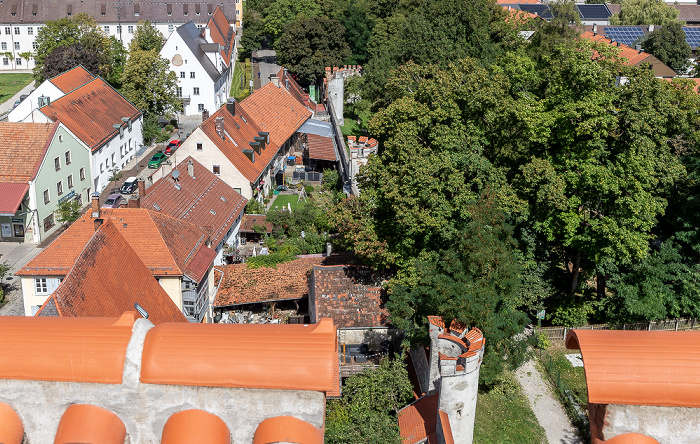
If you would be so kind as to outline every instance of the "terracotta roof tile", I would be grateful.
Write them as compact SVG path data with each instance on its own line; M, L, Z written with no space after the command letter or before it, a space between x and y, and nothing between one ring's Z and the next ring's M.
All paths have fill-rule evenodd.
M298 84L293 77L289 75L285 68L281 68L277 75L279 77L281 86L282 86L290 92L295 99L306 107L310 109L314 108L315 104L310 98L309 94L304 91Z
M335 162L337 159L333 139L312 134L307 134L309 154L309 159L323 160Z
M83 67L80 65L48 80L57 87L61 91L66 94L87 83L94 79L96 77L90 73Z
M265 232L271 233L273 228L273 224L266 221L266 215L249 214L245 214L242 218L241 225L239 231L242 233L251 233L256 232L254 228L257 224L257 226L265 227Z
M278 146L282 146L301 126L313 113L300 103L284 87L277 87L270 82L242 101L240 105L260 128L260 131L270 132L270 141Z
M429 443L437 443L437 436L436 434L439 394L435 394L423 396L398 412L398 421L400 430L400 434L405 444L415 444L427 438Z
M21 420L18 415L10 405L0 401L0 441L4 444L22 444L24 436L24 427Z
M230 63L232 53L234 38L234 32L228 20L219 6L218 5L207 25L210 30L210 34L212 41L224 47L220 52L224 63L228 67Z
M389 325L389 313L384 307L386 300L386 295L380 287L382 282L387 276L365 267L343 265L335 266L323 266L314 264L313 269L313 277L309 305L316 319L329 317L333 319L339 328L356 327L381 327Z
M589 403L608 404L689 407L700 407L700 331L616 331L594 330L572 330L567 334L566 347L570 349L580 349L584 364Z
M178 412L170 416L166 422L162 433L161 444L185 444L199 442L204 442L212 444L231 444L231 434L227 426L223 420L217 416L206 411L195 409L191 409Z
M126 208L117 209L100 209L100 217L104 220L111 219L115 226L154 276L180 276L184 274L188 265L207 238L207 234L200 228L191 223L144 209ZM16 274L30 276L36 275L53 276L65 276L73 266L74 262L94 233L94 220L88 211Z
M322 257L299 258L290 262L278 264L276 268L263 267L255 269L249 269L246 264L239 264L225 265L221 267L224 276L214 303L214 307L221 307L280 300L302 299L308 295L309 286L308 281L308 276L314 266L324 263L337 263L347 260L347 256L343 255L335 256Z
M54 444L87 443L117 444L124 442L127 434L125 425L115 413L94 405L84 404L72 404L66 410L62 416L57 429Z
M696 21L700 20L700 5L694 4L682 4L684 5L676 4L669 4L670 6L675 8L679 11L679 15L677 19L680 21Z
M57 123L32 123L0 122L0 160L0 183L20 183L25 185L36 176L41 162L49 146L52 137L58 125Z
M291 416L279 416L264 420L257 427L253 440L253 444L264 444L280 442L289 442L309 444L323 444L324 440L323 431L306 422Z
M451 428L449 418L447 414L441 410L439 410L439 416L443 434L442 434L445 438L445 444L454 444L454 439Z
M96 78L89 82L47 105L39 110L53 121L60 120L74 134L94 151L118 134L119 130L114 128L112 124L123 124L121 117L128 117L133 121L141 117L141 112L115 90L100 78Z
M337 332L331 319L323 319L320 323L312 325L200 324L165 323L150 329L145 340L142 357L141 382L153 384L293 390L329 392L333 390L338 376L334 371L334 361L338 361ZM284 371L279 371L282 362Z
M29 184L0 182L0 215L11 216L15 216L29 189Z
M156 211L174 218L190 222L205 230L210 234L212 245L218 246L244 210L247 200L222 180L194 159L189 157L177 165L176 169L179 173L177 184L169 177L159 180L149 188L145 197L141 199L141 206L149 210ZM188 172L188 163L192 161L193 177Z
M117 317L126 311L132 310L135 303L139 303L149 314L149 320L155 324L166 322L187 322L186 318L152 275L111 221L107 220L87 243L68 274L47 303L54 305L61 317ZM50 315L49 311L44 312L45 303L37 315Z

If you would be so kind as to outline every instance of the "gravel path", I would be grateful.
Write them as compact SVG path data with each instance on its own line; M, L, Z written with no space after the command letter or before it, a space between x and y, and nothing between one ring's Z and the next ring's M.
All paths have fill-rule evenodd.
M516 373L516 377L520 383L540 424L545 430L549 444L578 444L582 443L563 408L554 395L548 382L543 379L535 364L534 360L530 360L521 366Z

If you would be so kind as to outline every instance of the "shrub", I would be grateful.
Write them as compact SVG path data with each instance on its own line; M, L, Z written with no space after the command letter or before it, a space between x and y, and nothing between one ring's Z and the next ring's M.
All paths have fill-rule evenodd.
M314 187L311 185L306 185L304 189L306 194L309 196L314 192Z
M548 348L551 346L551 342L548 336L544 333L541 332L536 334L536 347L543 350Z
M169 124L164 127L164 131L170 133L174 130L174 126Z
M261 255L254 257L249 258L246 260L247 268L251 269L262 268L260 267L276 268L277 264L288 262L296 258L294 255L277 252L269 254L265 255Z
M261 203L254 199L248 201L245 208L245 213L248 214L265 214L265 208Z
M339 188L339 183L340 177L337 171L333 170L327 170L323 172L323 187L328 190L333 190Z

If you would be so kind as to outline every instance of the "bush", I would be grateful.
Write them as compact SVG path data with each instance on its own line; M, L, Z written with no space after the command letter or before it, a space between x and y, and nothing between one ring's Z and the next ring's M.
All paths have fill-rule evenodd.
M323 172L323 187L328 190L334 190L339 188L340 177L338 172L334 170L327 170Z
M248 214L265 214L265 208L261 203L254 199L248 201L245 208L245 213Z
M169 124L164 127L164 131L168 133L172 133L173 129L174 131L174 126Z
M160 129L157 118L150 116L144 119L142 126L142 136L144 145L149 146L157 137L160 132Z
M294 255L277 252L265 255L261 255L254 257L249 258L246 260L247 268L251 269L262 268L260 267L276 268L277 264L283 263L291 261L295 259Z
M544 333L541 332L536 334L536 344L537 348L544 350L550 347L551 346L551 342L548 336Z
M307 196L310 196L314 191L314 187L311 185L306 185L304 189Z
M584 302L576 302L561 306L556 309L551 319L553 325L566 327L569 328L579 327L587 325L589 316L596 311L591 301L586 301Z

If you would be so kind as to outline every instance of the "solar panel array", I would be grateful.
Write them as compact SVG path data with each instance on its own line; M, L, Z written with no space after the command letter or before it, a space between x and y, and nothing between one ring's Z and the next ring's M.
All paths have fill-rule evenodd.
M602 20L600 21L608 20L612 14L608 8L605 4L577 4L576 6L579 12L581 19L585 21L596 20Z
M686 35L686 42L690 45L691 49L697 49L700 45L700 27L684 27L682 28Z
M634 47L634 45L644 40L645 34L641 27L605 27L604 32L605 36L616 42L617 42Z
M554 17L553 16L547 5L541 4L518 4L519 8L524 11L538 15L544 19L548 20Z

